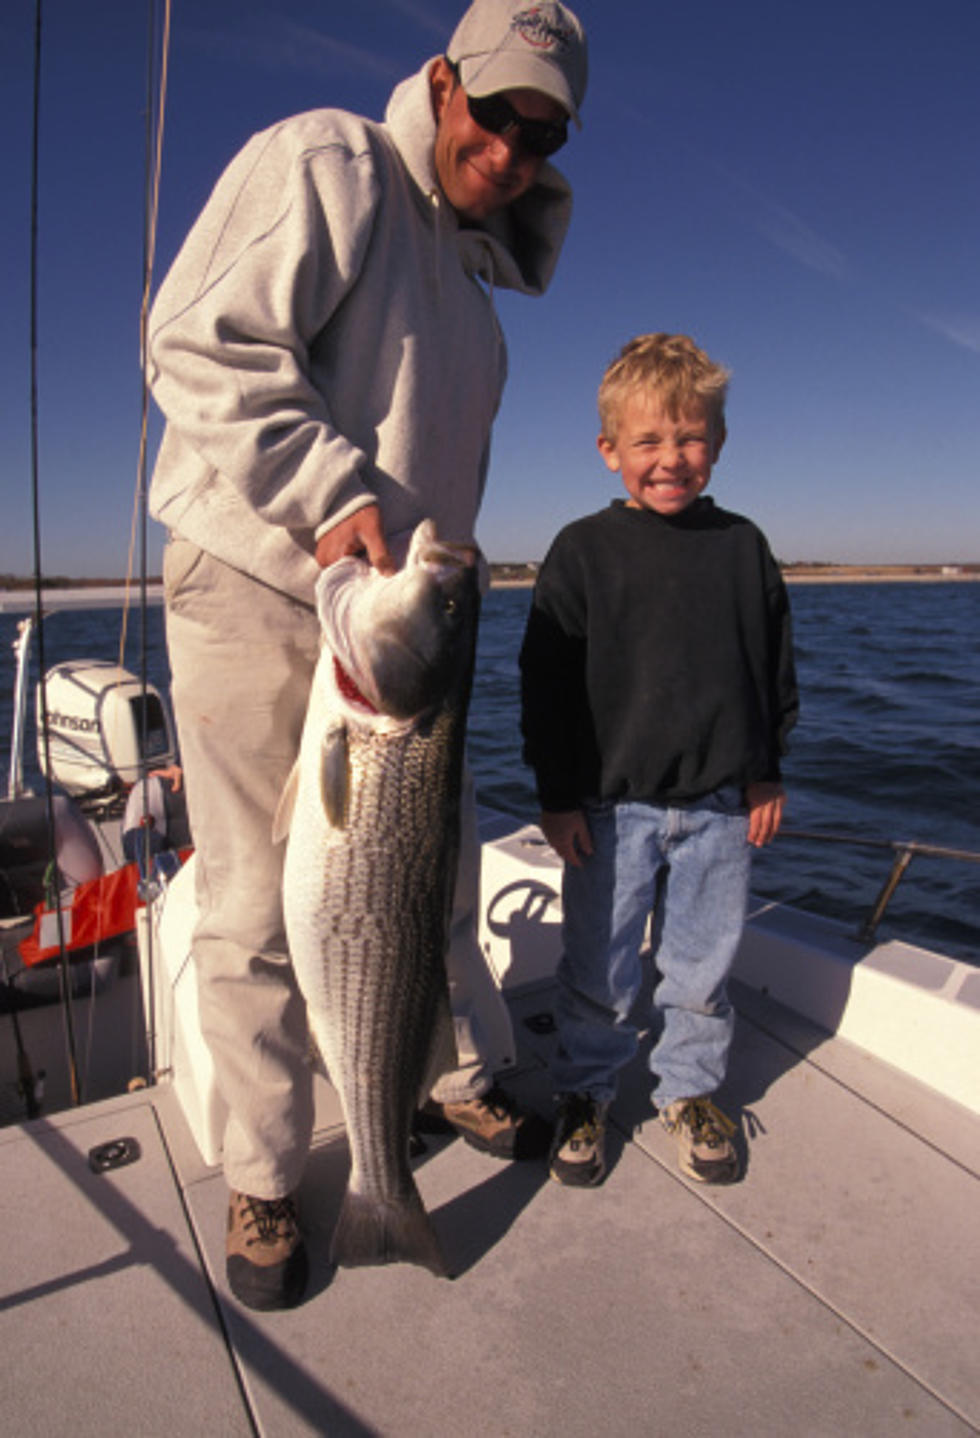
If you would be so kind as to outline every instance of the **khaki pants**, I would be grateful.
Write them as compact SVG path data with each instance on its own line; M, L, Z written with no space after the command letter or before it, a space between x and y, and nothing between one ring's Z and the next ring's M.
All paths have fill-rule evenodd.
M270 833L280 794L297 755L320 638L315 610L221 563L186 540L172 537L164 557L168 644L174 705L196 858L198 919L193 938L202 1030L213 1058L217 1082L230 1111L224 1142L224 1170L230 1188L269 1199L294 1191L303 1170L312 1131L313 1107L305 1006L287 953L280 887L285 845L273 846ZM441 1078L432 1093L442 1102L474 1097L490 1085L476 1009L481 988L491 983L476 938L479 858L472 784L465 785L460 865L447 966L460 1067Z

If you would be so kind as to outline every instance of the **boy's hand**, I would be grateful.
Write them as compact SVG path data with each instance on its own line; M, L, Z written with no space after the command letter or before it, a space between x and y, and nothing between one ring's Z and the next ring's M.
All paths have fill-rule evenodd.
M772 841L780 828L785 798L785 792L779 783L761 781L747 785L745 791L745 801L749 810L748 843L760 848Z
M542 812L540 816L540 826L547 841L564 862L574 867L580 867L583 860L593 853L591 837L585 814L580 810L563 812Z
M158 777L170 784L171 790L175 794L180 792L182 785L182 766L176 765L150 771L149 777Z

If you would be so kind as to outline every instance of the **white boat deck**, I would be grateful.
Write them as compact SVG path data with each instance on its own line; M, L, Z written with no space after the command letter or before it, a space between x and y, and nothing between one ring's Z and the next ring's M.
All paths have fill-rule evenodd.
M417 1170L421 1190L458 1276L447 1282L411 1266L332 1272L327 1250L348 1164L334 1093L320 1084L317 1142L300 1195L313 1266L309 1298L294 1312L263 1316L241 1308L228 1294L223 1271L224 1182L219 1170L204 1166L170 1088L151 1089L0 1130L4 1240L0 1269L4 1429L33 1435L367 1435L717 1435L938 1435L980 1433L980 1116L740 984L736 1048L722 1104L741 1121L747 1161L743 1181L726 1189L699 1189L676 1172L671 1142L652 1118L642 1056L628 1073L613 1113L612 1172L598 1191L570 1191L548 1181L544 1162L503 1165L455 1141L433 1139ZM548 1009L549 989L511 999L520 1053L509 1084L529 1102L551 1111L545 1060L552 1036L530 1031L523 1020ZM141 1158L108 1174L90 1172L88 1150L125 1135L138 1139Z

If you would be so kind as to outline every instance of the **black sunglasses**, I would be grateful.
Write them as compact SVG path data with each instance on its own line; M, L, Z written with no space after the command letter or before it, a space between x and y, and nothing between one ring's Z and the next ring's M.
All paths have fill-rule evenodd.
M470 118L482 129L495 136L505 137L516 128L520 147L526 154L543 159L555 153L566 143L568 136L567 120L552 122L522 116L502 94L496 93L481 97L472 96L464 90ZM459 82L459 71L457 65L451 65L454 74Z

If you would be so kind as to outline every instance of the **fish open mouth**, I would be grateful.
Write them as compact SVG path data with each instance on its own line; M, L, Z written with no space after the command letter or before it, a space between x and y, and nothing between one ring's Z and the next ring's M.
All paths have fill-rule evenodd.
M372 714L378 714L378 710L364 695L358 688L354 681L334 655L333 660L335 680L340 694L348 701L362 707Z

